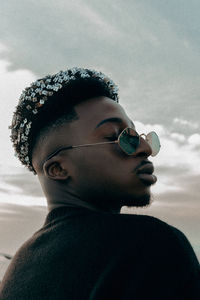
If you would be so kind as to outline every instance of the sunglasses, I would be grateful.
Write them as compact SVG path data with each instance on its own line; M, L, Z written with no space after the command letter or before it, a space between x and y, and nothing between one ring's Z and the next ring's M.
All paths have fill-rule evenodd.
M140 135L132 128L127 127L121 132L116 141L104 142L89 144L76 145L74 146L62 147L57 150L48 156L44 162L48 161L51 158L56 155L61 151L75 148L91 146L109 144L118 144L119 146L122 150L124 152L128 155L134 155L140 143L141 136L144 136L145 141L148 143L152 151L151 157L152 156L156 156L160 150L161 144L160 146L160 141L158 135L154 132L149 132L146 136L144 133Z

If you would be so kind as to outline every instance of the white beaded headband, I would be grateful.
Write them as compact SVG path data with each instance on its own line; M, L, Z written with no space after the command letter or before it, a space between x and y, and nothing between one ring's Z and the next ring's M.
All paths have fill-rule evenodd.
M11 138L15 150L15 154L24 165L31 171L36 174L31 162L29 155L29 139L33 122L40 109L48 100L52 96L64 86L70 82L82 78L82 79L89 78L95 78L100 81L104 82L107 86L110 93L111 97L114 101L118 102L118 88L112 80L102 73L97 71L81 68L72 68L65 71L61 71L56 74L47 76L34 82L22 92L17 106L13 116L12 124L9 128L11 129Z

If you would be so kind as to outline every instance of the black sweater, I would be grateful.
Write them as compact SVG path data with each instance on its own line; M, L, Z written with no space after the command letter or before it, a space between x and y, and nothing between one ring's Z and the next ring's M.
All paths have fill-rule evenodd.
M118 299L125 300L138 299L171 300L175 299L200 300L200 267L192 247L182 232L154 217L139 215L117 214L95 212L85 208L62 207L53 210L47 215L44 225L26 242L20 248L15 255L3 279L0 290L0 300L80 300L93 300Z

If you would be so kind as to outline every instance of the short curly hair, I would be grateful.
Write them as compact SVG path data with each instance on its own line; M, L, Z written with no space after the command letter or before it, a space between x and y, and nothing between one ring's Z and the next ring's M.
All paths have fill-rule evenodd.
M24 165L31 171L36 174L32 164L32 153L38 137L45 128L49 128L55 124L60 124L65 120L71 121L76 118L76 113L73 107L77 104L92 97L105 96L117 102L118 102L118 88L112 80L102 73L94 70L79 68L72 68L65 71L61 71L53 75L49 75L34 82L22 92L17 106L13 116L12 124L9 128L11 129L11 140L15 149L15 153L23 165Z

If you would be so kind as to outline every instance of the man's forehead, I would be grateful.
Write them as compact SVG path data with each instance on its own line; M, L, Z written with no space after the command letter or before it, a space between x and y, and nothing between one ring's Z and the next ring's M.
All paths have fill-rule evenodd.
M113 121L116 121L120 119L125 120L129 119L125 111L122 106L111 99L106 97L98 97L96 98L92 98L85 101L75 106L75 109L77 113L79 118L77 123L83 123L85 124L90 123L90 125L92 125L96 128L100 122L105 123L105 121L103 120L113 119Z
M114 123L123 124L124 122L124 120L120 118L116 117L112 117L110 118L104 119L101 121L96 125L96 129L103 125L103 124L110 123ZM133 128L134 127L135 127L134 123L130 120L130 122Z

